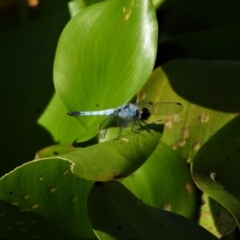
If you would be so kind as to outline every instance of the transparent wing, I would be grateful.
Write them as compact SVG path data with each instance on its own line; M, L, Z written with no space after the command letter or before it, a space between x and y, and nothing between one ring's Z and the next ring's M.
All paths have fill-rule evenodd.
M135 105L140 108L146 107L149 111L150 111L151 115L162 116L172 115L181 112L183 108L182 104L177 102L140 102Z
M109 127L114 121L116 116L111 116L109 117L102 122L99 127L99 137L103 139L104 139L106 134L107 130Z
M117 122L118 127L123 128L127 127L129 124L133 122L133 119L131 118L126 119L124 118L119 118L118 117Z
M131 118L126 118L128 119L124 118L117 118L117 124L119 128L119 131L118 138L121 137L123 128L126 128L128 125L133 123L133 119Z

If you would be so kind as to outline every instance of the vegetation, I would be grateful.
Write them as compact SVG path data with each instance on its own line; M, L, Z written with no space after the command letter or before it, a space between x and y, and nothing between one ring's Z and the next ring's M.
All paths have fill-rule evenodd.
M17 7L12 1L11 9L18 9L17 17L9 19L6 8L8 1L0 5L2 14L0 34L1 54L1 99L2 105L1 130L0 227L0 236L4 239L198 239L238 239L238 228L240 221L240 191L239 187L240 151L240 118L237 114L240 109L240 52L239 11L240 3L236 0L227 1L169 0L112 0L104 1L76 0L71 2L41 0L37 6L30 8L22 0ZM149 125L137 133L125 128L121 137L117 139L119 128L110 126L105 139L98 139L98 128L105 117L95 116L74 118L67 115L69 111L99 110L118 107L126 103L141 101L164 102L180 102L184 109L179 113L159 118L152 116L149 120Z

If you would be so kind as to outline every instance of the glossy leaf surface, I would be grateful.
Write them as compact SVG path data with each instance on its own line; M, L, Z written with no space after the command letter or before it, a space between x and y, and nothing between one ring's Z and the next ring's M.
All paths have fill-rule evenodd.
M60 38L57 50L54 67L54 80L56 89L60 97L69 111L91 111L117 107L123 104L131 98L141 86L145 83L151 72L154 64L157 44L157 29L155 12L151 2L146 0L128 1L130 0L112 0L93 5L83 10L72 19L65 28ZM104 118L94 117L78 117L82 131L87 133L82 138L82 140L87 140L96 134L98 126Z

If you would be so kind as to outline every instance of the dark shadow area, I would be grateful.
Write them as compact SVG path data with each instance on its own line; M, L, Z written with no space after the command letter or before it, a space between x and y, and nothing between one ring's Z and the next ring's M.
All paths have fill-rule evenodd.
M163 66L163 69L174 91L183 98L190 102L201 106L207 108L219 111L231 113L236 113L240 111L240 66L239 62L221 61L188 60L176 60L168 63Z
M147 124L143 124L143 126L136 129L134 129L134 133L141 134L142 131L148 131L150 134L150 130L152 130L158 133L161 133L162 134L164 130L164 124L149 123Z
M142 135L141 132L143 131L147 131L151 134L150 130L152 130L162 134L164 130L164 124L161 124L152 123L148 124L143 124L143 127L139 127L137 124L135 128L129 133L127 135L133 134L137 134ZM96 135L96 136L87 141L83 142L78 142L77 139L72 143L72 146L75 148L81 148L88 147L92 145L94 145L98 143L98 135ZM117 135L115 140L118 140L122 138L123 137L124 139L125 133L124 135L117 138Z
M86 141L82 142L78 142L78 139L74 140L74 142L72 144L73 147L76 148L81 148L88 147L92 145L94 145L98 143L98 135L97 135L92 138Z
M167 62L171 60L177 59L180 58L186 58L186 55L183 50L179 45L168 42L161 44L159 44L156 58L155 67L155 68L162 65Z
M10 202L5 201L1 201L0 209L1 213L4 213L5 219L0 223L1 231L1 235L5 237L0 237L1 240L8 239L63 239L61 240L70 239L79 239L79 237L74 235L65 227L64 222L59 216L55 216L56 220L55 222L51 221L52 220L46 218L35 210L31 212L26 205L22 204L19 206L15 206ZM61 225L63 227L58 227Z
M92 189L88 197L88 209L89 217L93 227L93 229L107 234L116 239L123 239L123 236L127 236L130 239L142 239L150 231L152 231L152 239L157 239L155 235L163 236L163 239L176 239L177 234L180 239L190 239L197 236L197 239L216 239L213 235L205 229L193 221L175 213L153 207L143 202L118 181L113 181L111 182L105 182L101 184L101 186L95 184ZM175 232L171 231L175 227Z
M6 173L25 162L33 159L36 151L53 143L52 137L47 131L37 124L37 120L48 104L54 92L53 79L53 64L56 47L60 35L69 18L67 6L61 6L46 15L27 24L1 33L0 38L0 64L1 68L0 75L0 99L1 105L0 132L1 137L0 170L0 176Z

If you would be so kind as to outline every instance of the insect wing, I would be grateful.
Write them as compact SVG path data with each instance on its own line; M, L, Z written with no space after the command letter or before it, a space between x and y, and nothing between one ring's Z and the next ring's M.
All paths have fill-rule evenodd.
M133 119L131 118L126 119L120 118L118 118L117 121L117 126L121 128L125 128L126 127L131 123L133 122Z
M109 117L102 122L99 127L99 138L104 139L106 135L107 130L109 127L113 122L115 118L115 116L111 116Z
M151 115L162 116L172 115L181 112L183 108L182 104L177 102L140 102L136 104L139 108L141 108L145 107L150 111Z

